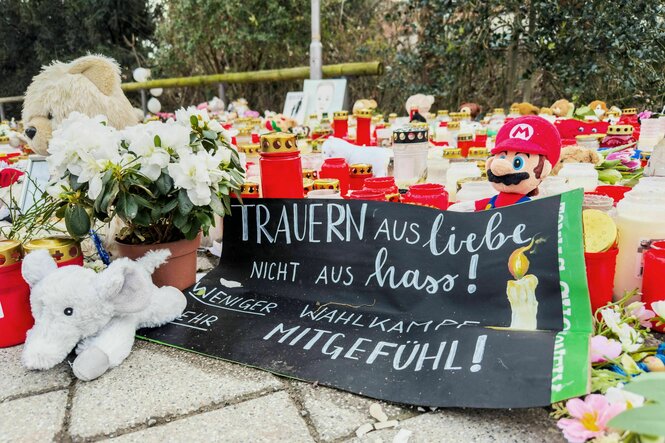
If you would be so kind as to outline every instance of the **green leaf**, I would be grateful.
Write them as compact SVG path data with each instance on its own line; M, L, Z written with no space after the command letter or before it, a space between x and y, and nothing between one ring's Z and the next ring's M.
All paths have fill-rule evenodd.
M175 209L178 204L178 200L176 199L172 199L166 204L161 208L161 214L166 214L170 212L174 209Z
M138 212L138 204L135 196L131 195L126 195L125 206L125 215L128 219L133 220L136 216Z
M162 147L161 138L160 139L159 135L155 135L154 138L154 143L155 147Z
M217 133L211 130L204 130L203 133L203 135L205 138L214 140L218 137Z
M224 216L224 208L221 200L217 194L213 192L211 196L211 201L210 206L215 214L216 214L222 217Z
M608 426L614 428L644 434L655 436L665 436L665 405L661 404L648 404L641 407L629 409L619 414L609 421Z
M63 205L56 210L55 215L57 218L61 219L65 217L65 213L67 208L67 205Z
M190 213L194 206L187 195L187 192L183 189L181 189L178 194L178 205L180 213L186 215Z
M173 219L173 223L175 227L181 230L182 230L182 227L186 224L188 219L187 215L182 214L179 212L177 212L174 217Z
M161 175L158 178L155 183L158 191L163 195L167 195L171 190L173 186L173 179L169 176L167 172L163 171Z
M194 127L198 128L198 119L196 115L191 115L190 118L190 124Z
M651 372L634 379L624 387L625 390L642 396L649 400L652 400L661 403L665 408L665 372ZM665 422L665 413L662 418Z
M65 211L65 220L66 228L70 235L76 238L80 238L88 234L91 224L90 218L84 207L78 204L70 204Z

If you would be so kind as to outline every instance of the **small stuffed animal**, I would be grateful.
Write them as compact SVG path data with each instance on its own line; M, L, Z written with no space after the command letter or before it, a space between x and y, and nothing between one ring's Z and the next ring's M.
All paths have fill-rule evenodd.
M468 102L461 105L460 106L460 112L464 112L470 114L471 118L475 120L481 112L481 106L476 103Z
M376 101L372 99L358 99L354 104L352 109L354 114L355 113L360 110L367 109L375 110L376 109L378 105Z
M417 108L420 115L424 116L428 114L434 102L434 96L430 95L416 94L409 97L406 102L405 106L407 114L410 114L412 109Z
M93 270L79 266L66 266L59 269L47 250L38 250L27 255L22 263L22 275L31 288L30 302L35 325L28 331L21 362L29 369L48 369L63 361L75 347L78 355L71 366L77 378L86 381L92 380L102 375L109 369L120 365L130 353L134 342L135 331L139 328L160 326L178 317L186 307L186 299L182 292L172 287L159 288L152 283L151 273L169 257L171 251L161 250L150 252L136 262L126 258L117 259L105 270L98 274Z
M47 147L53 130L74 111L90 116L105 115L108 119L108 124L118 129L137 124L139 120L135 111L121 89L120 68L114 60L100 55L89 55L77 59L69 63L56 62L44 67L40 73L34 77L25 94L22 117L30 148L38 154L47 155Z
M574 107L573 104L566 99L560 99L554 102L550 108L555 116L560 118L564 118L572 115L572 111Z
M589 105L589 107L593 112L599 121L603 121L605 118L606 114L608 110L606 103L602 101L598 100L593 100Z
M538 115L541 109L527 102L523 102L516 105L519 111L520 115L524 116L527 115Z
M557 175L562 168L564 163L590 163L596 165L600 163L601 159L600 155L594 150L589 149L576 145L570 145L562 148L559 160L552 170L552 175Z

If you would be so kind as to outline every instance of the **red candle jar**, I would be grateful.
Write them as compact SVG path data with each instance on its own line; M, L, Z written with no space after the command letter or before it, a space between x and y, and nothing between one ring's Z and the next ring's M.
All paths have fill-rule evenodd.
M373 172L372 165L368 164L353 164L350 166L349 189L354 190L359 190L363 188L365 179L373 177Z
M358 111L354 114L356 118L356 144L360 146L369 146L371 142L371 129L372 109L363 109Z
M348 197L352 200L361 200L382 201L386 201L385 195L380 192L375 191L371 190L362 189L360 190L353 190Z
M474 143L473 140L473 135L469 133L460 133L457 137L457 148L461 150L461 155L466 158L468 155L470 150Z
M630 125L612 125L608 127L607 134L600 142L600 149L609 148L616 148L620 146L625 146L636 143L636 139L633 135L634 128Z
M642 288L642 300L646 305L649 309L652 303L665 300L665 293L662 288L665 287L665 241L656 241L651 243L650 247L643 253L644 266ZM653 323L652 328L661 332L665 332L665 325L657 326Z
M436 207L436 208L444 210L448 208L448 195L443 186L438 184L423 183L410 186L408 191L402 197L402 201L406 203L413 203Z
M374 177L365 179L363 189L368 190L377 191L383 193L386 198L391 195L395 195L399 196L399 189L396 185L394 177Z
M30 301L30 288L23 278L21 272L21 267L23 255L23 250L19 242L11 240L0 240L0 348L18 345L25 341L27 331L33 326L34 320L31 314Z
M333 136L339 138L343 138L347 137L348 133L348 111L338 111L333 113Z
M487 141L487 130L485 129L478 129L476 132L474 144L477 147L486 147Z
M302 167L300 153L296 144L296 138L294 134L279 132L264 134L261 138L261 148L260 169L262 192L264 198L304 198L302 183Z
M340 192L343 197L348 193L350 180L349 171L350 171L349 166L344 158L326 158L323 163L319 174L319 178L326 179L335 179L339 180Z

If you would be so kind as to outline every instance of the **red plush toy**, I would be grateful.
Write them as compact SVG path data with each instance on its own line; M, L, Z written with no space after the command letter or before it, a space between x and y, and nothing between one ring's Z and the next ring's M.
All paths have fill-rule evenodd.
M491 150L492 156L486 162L488 179L499 194L491 198L475 201L475 211L498 208L529 201L531 196L537 195L539 185L550 172L559 159L561 148L561 141L557 129L545 119L537 116L524 116L515 119L501 127L496 137L496 146Z

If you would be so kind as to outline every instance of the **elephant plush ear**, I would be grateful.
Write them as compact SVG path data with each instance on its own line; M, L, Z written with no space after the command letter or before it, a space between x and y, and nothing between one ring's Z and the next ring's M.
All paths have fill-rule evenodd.
M28 254L23 260L21 269L24 280L32 287L36 285L45 277L57 269L57 265L51 256L48 250L44 249L40 249Z
M84 76L89 80L104 94L108 96L112 94L115 86L120 83L119 68L117 64L111 59L100 56L90 55L79 58L73 61L69 70L69 74L80 74Z
M108 268L98 275L96 285L98 292L102 298L112 303L117 314L128 314L141 311L147 307L150 301L150 296L154 286L142 269L137 269L137 265L132 261L128 259L119 259L111 264Z

